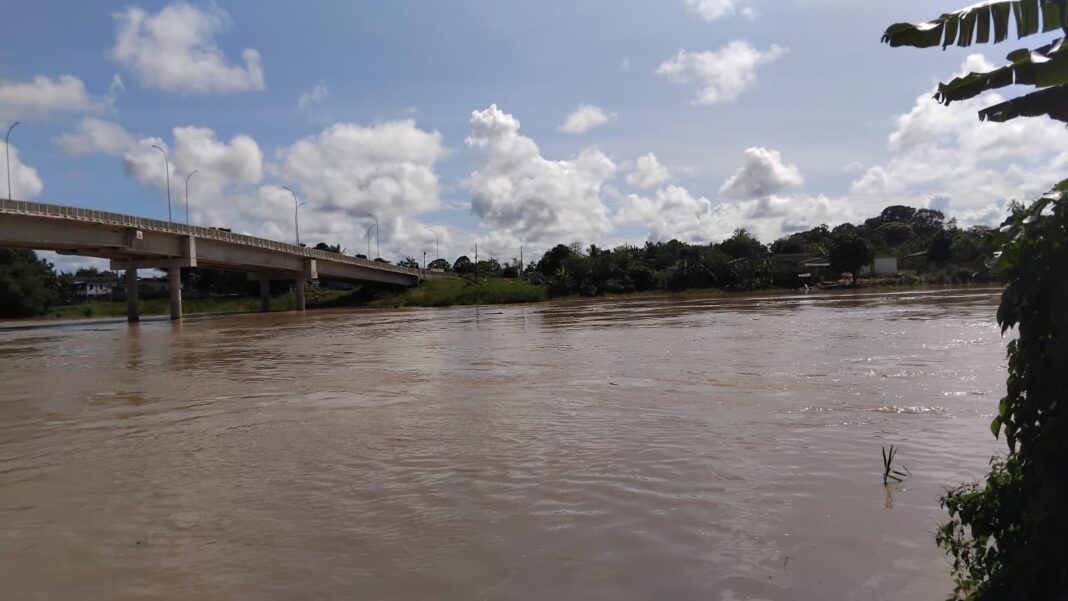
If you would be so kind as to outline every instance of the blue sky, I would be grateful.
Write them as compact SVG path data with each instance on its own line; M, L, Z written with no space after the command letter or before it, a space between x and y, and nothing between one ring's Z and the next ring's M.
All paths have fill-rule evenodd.
M960 6L955 2L815 0L695 0L554 2L139 2L3 2L0 9L8 26L0 43L0 124L22 121L12 135L14 197L166 218L163 158L150 144L157 143L170 152L174 220L184 220L184 180L190 171L191 222L287 240L293 236L291 187L308 205L301 212L302 240L366 250L367 210L379 216L384 257L422 254L438 232L444 256L470 253L475 245L509 259L522 243L529 256L559 241L611 245L677 238L697 242L715 241L745 226L767 241L797 228L869 217L893 203L942 208L965 224L997 222L1008 199L1033 197L1064 176L1068 162L1068 136L1063 127L1037 119L1005 125L979 124L974 112L996 96L940 107L928 98L935 83L958 72L988 68L1022 43L940 50L889 49L878 39L891 22L923 20Z

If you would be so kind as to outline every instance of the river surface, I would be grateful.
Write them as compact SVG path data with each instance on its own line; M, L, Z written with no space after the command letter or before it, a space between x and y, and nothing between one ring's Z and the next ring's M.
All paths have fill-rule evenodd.
M936 500L946 487L983 475L990 455L1001 450L987 428L1005 383L1005 342L994 322L996 289L770 297L668 298L394 311L323 311L146 322L129 328L123 321L0 330L0 597L13 600L214 599L450 599L714 600L941 599L950 591L949 565L932 535L943 515ZM888 491L881 485L881 446L894 444L913 477Z

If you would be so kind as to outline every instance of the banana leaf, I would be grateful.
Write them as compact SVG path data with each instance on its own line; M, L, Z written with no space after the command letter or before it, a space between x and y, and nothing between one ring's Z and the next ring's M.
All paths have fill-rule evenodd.
M985 91L1015 84L1022 85L1030 85L1042 88L1068 83L1068 41L1063 37L1049 44L1033 50L1021 49L1011 53L1006 57L1010 64L985 73L971 73L954 79L947 83L940 84L935 98L940 102L947 105L952 102L971 98Z
M1057 120L1068 123L1068 84L1040 89L1039 90L984 109L979 112L979 117L981 121L1005 122L1018 117L1032 117L1045 115Z
M1059 28L1068 33L1068 0L988 0L952 13L947 13L934 20L922 23L896 23L887 28L881 40L893 47L908 46L923 48L941 45L944 49L953 43L963 48L975 43L985 43L989 41L992 28L994 33L993 42L998 43L1007 39L1010 28L1010 21L1015 21L1017 38L1021 38L1040 32L1048 32Z

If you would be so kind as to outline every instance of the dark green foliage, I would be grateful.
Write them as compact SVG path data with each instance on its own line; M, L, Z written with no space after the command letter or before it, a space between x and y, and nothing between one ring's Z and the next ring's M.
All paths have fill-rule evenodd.
M847 232L835 237L831 244L830 251L830 260L832 268L840 272L850 272L855 286L861 269L872 262L874 258L874 251L865 239Z
M462 255L456 259L453 265L454 272L461 275L474 272L474 265L470 259L466 255Z
M399 267L400 266L418 269L420 265L419 261L415 257L408 256L398 263Z
M340 245L336 244L334 245L330 245L324 242L319 242L321 243L316 244L314 248L319 250L341 254L341 250Z
M440 258L432 261L428 264L428 269L441 269L447 271L451 271L452 267L448 261L444 258Z
M952 519L938 530L937 542L954 556L955 598L975 601L998 600L1068 599L1068 415L1065 410L1068 399L1068 196L1062 194L1068 187L1067 179L1052 192L1027 208L1017 205L997 236L997 244L1002 253L998 262L999 277L1005 286L997 317L1003 332L1015 327L1018 339L1009 342L1007 392L990 427L996 436L1003 432L1008 446L1007 458L993 462L985 483L966 484L948 493L942 500Z
M59 301L63 283L53 270L53 265L42 259L38 259L34 251L21 249L0 249L0 317L28 317L42 314Z

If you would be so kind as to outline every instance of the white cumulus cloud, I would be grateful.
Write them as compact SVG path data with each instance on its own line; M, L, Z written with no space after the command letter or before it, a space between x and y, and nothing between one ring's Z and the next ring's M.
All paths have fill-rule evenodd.
M664 241L676 239L693 243L706 243L720 241L731 236L735 229L745 228L764 242L769 242L787 233L813 227L822 223L833 225L858 218L845 199L834 199L821 196L803 196L795 197L771 196L745 201L714 204L708 198L695 196L685 188L673 185L659 190L651 197L631 194L627 197L615 218L617 223L647 225L649 241Z
M582 104L566 117L565 121L558 129L564 133L575 134L581 133L608 123L616 118L616 113L610 113L597 106L588 104Z
M465 180L464 185L472 194L472 210L479 216L515 237L537 243L554 243L562 241L592 241L607 233L613 227L602 194L606 182L616 171L616 165L598 149L588 148L568 160L551 160L544 158L533 139L519 134L520 122L512 116L492 105L483 111L473 111L471 121L472 131L466 143L482 151L483 165Z
M259 183L263 175L263 156L258 144L248 135L240 134L233 137L228 143L218 140L214 131L208 128L188 126L173 128L173 148L160 137L139 137L132 134L119 124L89 116L81 121L74 132L59 135L52 140L69 155L105 154L122 157L125 173L143 184L162 190L166 187L165 163L162 155L153 145L161 147L168 155L173 199L181 198L181 179L196 170L195 188L198 194L191 194L191 208L218 201L223 189L228 186Z
M12 121L19 119L42 117L56 113L89 113L103 111L109 104L107 99L93 97L89 94L83 81L71 75L61 75L55 79L39 75L26 82L0 81L0 121Z
M321 132L318 136L306 138L280 151L278 173L282 178L299 186L309 201L318 207L341 210L351 217L362 217L365 210L374 213L380 218L413 215L439 207L439 179L433 165L447 154L440 132L420 130L412 119L385 122L368 127L350 123L337 123ZM383 237L387 227L383 222Z
M242 53L243 65L232 64L215 42L214 35L230 26L229 14L213 5L203 10L190 4L179 2L165 7L153 16L137 6L128 7L115 15L118 25L116 42L110 53L113 60L136 73L144 86L178 93L227 93L263 89L265 84L261 57L255 49L245 49Z
M670 179L670 174L667 168L662 165L652 152L638 158L634 169L626 177L627 184L642 188L650 188L662 184Z
M789 49L774 44L766 50L758 50L745 41L733 41L717 51L692 52L681 49L674 58L663 62L657 70L657 74L662 75L673 81L696 84L697 92L693 104L706 105L731 103L754 86L757 66L774 62L786 54Z
M740 12L750 18L755 17L755 13L752 8L746 6L744 0L684 0L686 6L694 13L706 21L711 22L734 15L736 12Z
M15 145L9 145L10 173L5 172L5 178L1 194L6 197L8 189L7 185L10 180L11 198L21 200L29 200L37 197L44 190L44 185L35 168L25 164L21 160L18 149Z
M328 89L324 83L320 81L317 85L314 86L311 90L301 94L298 99L297 108L302 111L314 104L320 104L328 97L329 93Z
M1000 94L991 92L972 99L941 106L928 92L917 97L911 110L897 117L896 126L888 138L889 160L883 164L871 166L851 184L850 197L870 213L890 204L924 205L935 197L948 207L948 216L956 216L964 226L977 223L996 224L1004 215L1004 208L1011 199L1026 201L1038 197L1068 174L1068 132L1063 125L1048 119L1017 119L1004 123L979 122L977 110L1005 100ZM966 58L961 71L985 70L991 65L980 54Z
M783 162L779 151L758 147L745 149L745 164L729 178L719 190L720 196L731 199L748 199L762 197L777 193L787 188L800 186L804 181L797 167Z

